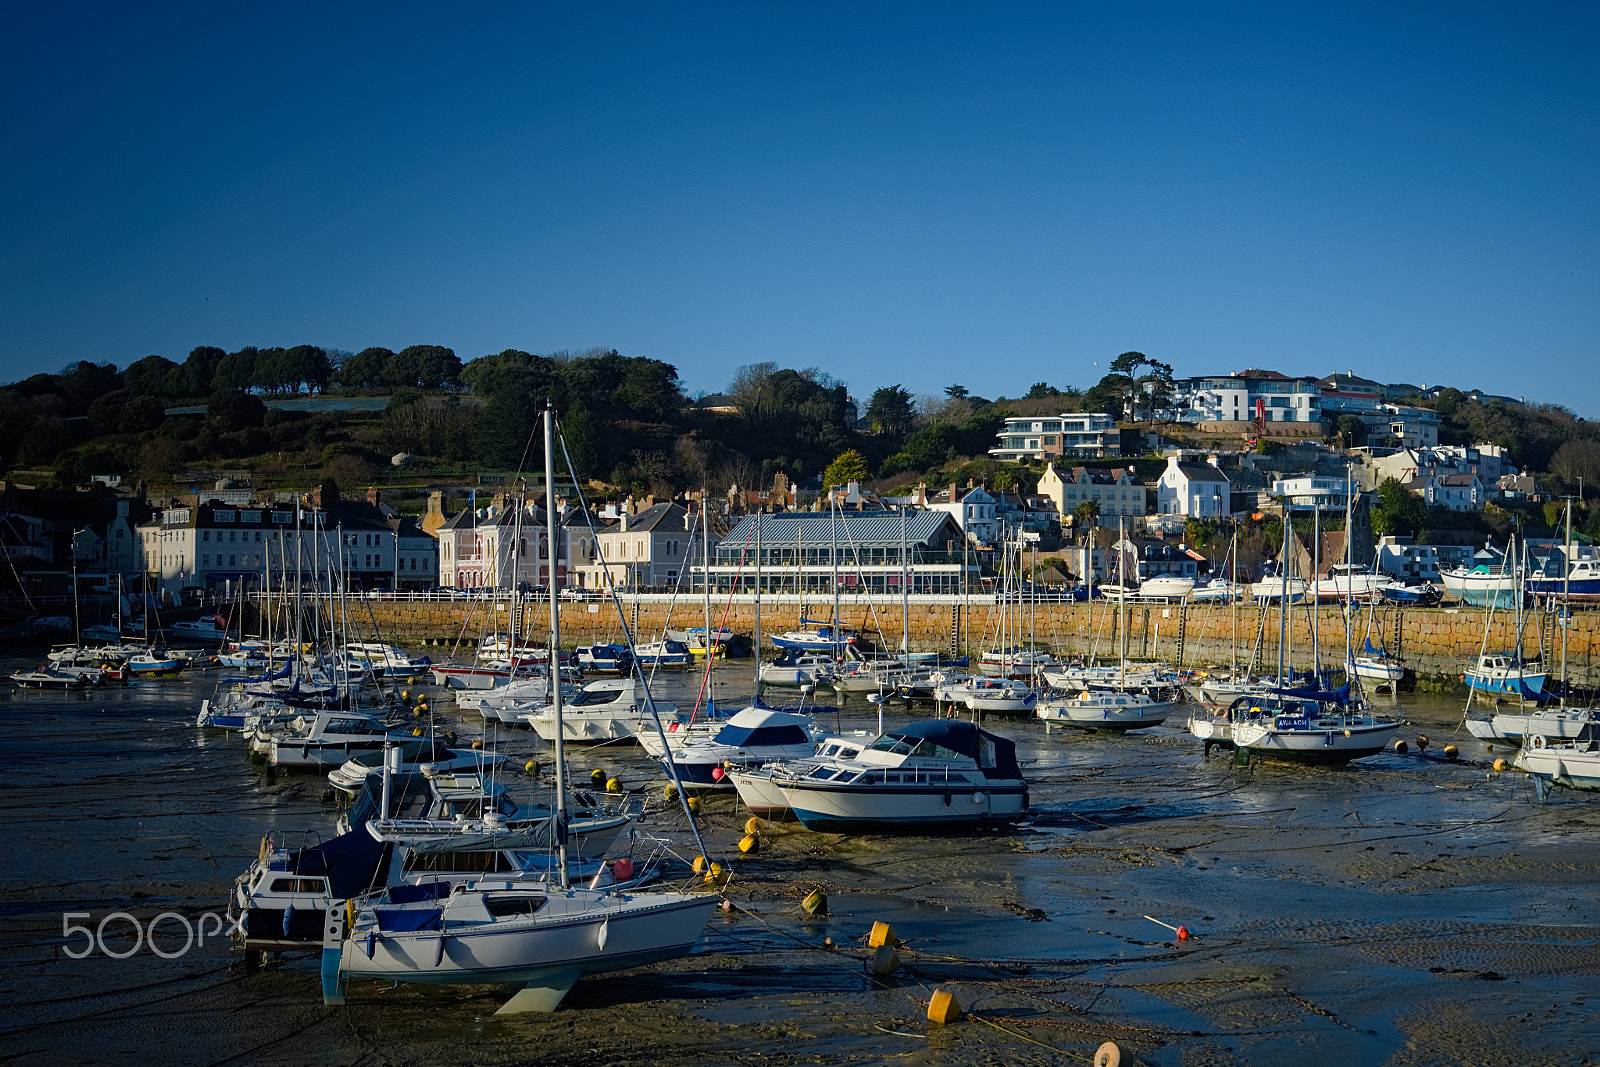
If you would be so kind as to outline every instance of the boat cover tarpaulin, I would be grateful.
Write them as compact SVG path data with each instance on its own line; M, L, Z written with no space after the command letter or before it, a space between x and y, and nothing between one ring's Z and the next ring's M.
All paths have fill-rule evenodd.
M971 723L957 720L928 720L914 723L887 733L892 736L913 741L926 740L972 757L990 778L1018 779L1022 777L1016 758L1014 742L983 730Z
M557 846L556 817L552 816L510 829L493 832L452 832L437 836L419 837L406 841L415 853L424 854L469 851L487 851L503 849L526 850L546 850Z
M1336 690L1330 691L1320 691L1316 689L1302 689L1282 688L1271 690L1276 694L1287 697L1313 700L1324 703L1332 703L1340 705L1348 704L1350 697L1350 687L1347 683Z
M367 890L374 881L384 853L384 845L372 837L363 827L334 838L325 843L300 849L290 854L289 871L304 876L322 876L328 879L331 896L337 899L354 897Z

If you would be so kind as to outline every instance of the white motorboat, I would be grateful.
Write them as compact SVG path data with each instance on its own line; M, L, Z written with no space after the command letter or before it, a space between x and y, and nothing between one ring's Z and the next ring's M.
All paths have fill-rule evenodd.
M418 773L430 776L462 770L485 770L494 768L504 762L505 756L492 751L450 748L432 741L415 738L399 746L398 772L403 774ZM337 790L352 797L367 785L368 779L383 774L384 750L353 757L327 774L330 784Z
M759 767L734 767L727 772L742 802L753 814L764 818L781 819L794 817L786 798L773 783L770 772L781 769L786 776L805 776L812 767L832 761L854 759L864 746L877 738L876 734L855 734L825 738L817 744L812 754L801 758L764 764Z
M350 642L345 645L343 651L348 660L358 664L364 664L373 674L400 677L425 676L431 663L428 657L412 657L397 646L376 642Z
M1291 603L1298 603L1309 593L1309 587L1305 581L1297 578L1289 578L1286 584L1284 579L1274 576L1269 576L1251 585L1251 594L1256 600L1279 601L1284 600L1287 592L1287 600Z
M634 646L632 652L634 660L643 668L652 669L685 670L693 666L694 658L688 646L678 641L667 639Z
M1440 571L1440 581L1447 593L1455 599L1472 606L1510 608L1519 598L1519 578L1510 566L1493 566L1483 564L1470 568L1460 567Z
M1157 575L1143 580L1138 589L1138 598L1146 600L1177 600L1189 597L1195 590L1196 582L1191 578L1174 575Z
M346 711L320 711L299 715L280 728L259 727L252 740L252 749L261 753L274 765L288 768L317 769L336 766L355 756L381 751L386 743L402 743L414 737L400 725L392 725L374 717Z
M1338 763L1375 754L1386 748L1401 724L1396 720L1374 714L1369 708L1339 703L1336 699L1324 700L1278 694L1256 694L1237 698L1228 708L1192 715L1187 726L1191 735L1207 743L1248 750L1252 754L1319 762Z
M199 643L218 644L228 641L231 635L227 627L227 621L221 614L192 620L182 620L174 622L167 628L167 635L173 639Z
M1375 602L1382 599L1384 590L1394 583L1389 576L1376 573L1364 564L1335 563L1331 568L1328 577L1317 581L1313 587L1313 593L1319 601L1353 600L1366 603Z
M910 831L1011 825L1028 811L1028 788L1016 760L1014 743L961 720L938 719L918 722L886 732L860 750L853 758L834 758L771 766L754 773L763 774L805 827L830 832Z
M944 684L935 688L935 702L949 701L961 704L975 712L1022 714L1031 713L1038 699L1038 693L1023 682L1014 679L974 676L962 682Z
M795 648L787 648L775 659L759 666L759 684L787 688L824 685L830 684L838 664L831 653L808 651Z
M691 790L733 791L735 785L727 772L735 767L753 766L814 755L818 741L828 736L828 731L810 715L751 706L734 713L710 738L684 743L662 758L663 765L671 763L669 771L676 770L676 780Z
M177 675L187 668L189 661L165 649L151 648L139 651L130 656L126 662L125 667L130 676L139 678Z
M602 679L587 683L568 701L564 697L561 709L561 738L568 743L595 744L635 740L633 725L644 709L642 695L635 678L628 677L617 679ZM543 705L523 712L521 716L544 740L553 742L557 738L556 711L554 705ZM655 703L656 714L670 717L676 714L675 704Z
M1101 691L1083 691L1065 699L1048 699L1040 701L1035 714L1048 725L1067 725L1089 730L1110 730L1122 732L1162 724L1176 708L1176 704L1169 701L1156 701L1141 692Z
M1552 706L1546 708L1498 709L1490 717L1492 739L1526 744L1532 738L1543 738L1548 741L1570 741L1594 732L1591 727L1600 726L1600 711L1589 708Z
M1060 662L1049 650L1014 646L987 650L980 654L979 670L982 674L992 677L1031 681L1040 677L1044 671L1060 666Z
M59 669L53 665L47 664L33 670L17 670L9 675L10 679L22 688L59 690L82 689L89 683L84 676Z

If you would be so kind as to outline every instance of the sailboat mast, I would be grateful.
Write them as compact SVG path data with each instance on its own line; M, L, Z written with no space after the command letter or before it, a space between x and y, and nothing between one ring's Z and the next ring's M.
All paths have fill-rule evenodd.
M556 582L555 527L556 502L554 475L554 409L547 403L545 415L545 460L547 557L550 561L549 588L553 591L549 598L549 688L554 719L556 836L559 853L560 884L563 889L570 888L570 875L568 870L566 777L562 696L559 668L560 633L559 597L553 594Z

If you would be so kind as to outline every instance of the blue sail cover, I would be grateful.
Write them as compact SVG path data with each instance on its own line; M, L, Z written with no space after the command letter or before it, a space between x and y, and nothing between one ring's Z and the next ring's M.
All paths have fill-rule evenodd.
M1325 703L1334 703L1342 706L1349 704L1350 694L1350 685L1346 683L1336 690L1330 691L1321 691L1314 689L1277 688L1271 691L1278 695L1299 699L1307 699Z
M290 661L285 663L283 667L276 671L264 675L258 678L245 679L247 683L261 683L281 679L289 676L293 663Z

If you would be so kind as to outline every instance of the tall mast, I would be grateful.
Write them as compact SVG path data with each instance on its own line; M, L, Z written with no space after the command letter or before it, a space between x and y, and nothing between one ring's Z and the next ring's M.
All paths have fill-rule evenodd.
M553 407L547 402L545 417L545 455L547 555L550 562L549 571L549 651L548 661L551 701L554 716L556 835L559 850L560 884L563 889L570 888L570 876L568 871L566 778L562 697L559 666L560 634L559 598L553 592L556 578L555 557L555 536L554 427Z

